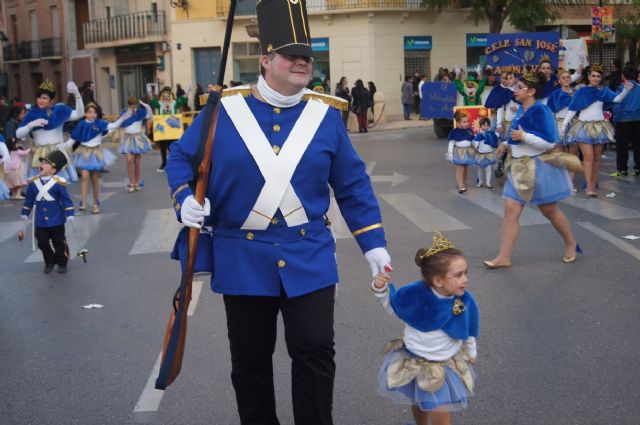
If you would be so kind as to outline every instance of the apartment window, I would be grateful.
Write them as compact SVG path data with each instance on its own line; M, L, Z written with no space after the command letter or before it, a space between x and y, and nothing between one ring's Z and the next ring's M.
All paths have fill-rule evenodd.
M50 9L50 16L52 32L54 38L60 38L60 21L59 17L58 8L55 6L51 6Z
M31 33L31 40L33 41L38 40L38 28L37 15L35 10L30 10L29 13L29 18Z

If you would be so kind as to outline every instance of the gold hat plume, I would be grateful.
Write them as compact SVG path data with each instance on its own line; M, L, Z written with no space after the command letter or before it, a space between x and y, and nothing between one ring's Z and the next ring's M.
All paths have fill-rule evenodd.
M46 79L38 86L38 90L45 90L53 93L54 91L55 93L56 89L55 85L51 80L47 79Z
M602 65L600 64L592 64L590 68L590 71L594 71L600 73L600 74L604 74L604 70Z
M421 259L432 256L449 249L455 248L455 246L452 242L445 238L441 232L436 232L433 236L433 242L431 247L427 251L427 252L420 256L420 260Z

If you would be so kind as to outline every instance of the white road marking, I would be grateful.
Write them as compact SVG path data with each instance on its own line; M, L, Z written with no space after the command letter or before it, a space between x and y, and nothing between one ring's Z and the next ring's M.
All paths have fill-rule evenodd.
M446 231L472 229L464 223L456 219L413 193L399 193L397 194L383 194L379 196L392 206L413 223L425 232Z
M65 234L69 250L70 259L74 259L79 250L85 248L88 241L92 233L96 231L102 220L115 216L115 213L105 213L107 214L87 215L80 215L75 217L73 223L66 223L65 228ZM43 262L42 254L39 250L35 250L24 262L26 263L39 262ZM91 251L88 257L89 262L91 259Z
M376 165L376 162L374 161L367 163L366 171L367 175L371 175Z
M171 252L177 235L182 226L176 219L174 210L170 208L166 209L156 209L148 210L136 240L128 255L145 254L167 252Z
M150 375L142 392L134 408L134 413L151 412L157 412L165 391L155 389L155 385L156 379L159 373L162 359L162 350L155 361L155 362ZM186 315L193 316L198 302L204 281L192 281L192 300Z
M371 176L371 182L390 182L392 188L399 184L409 180L410 178L394 171L392 175L382 176L384 175Z
M624 241L589 222L578 222L577 224L620 249L621 250L636 258L636 259L640 261L640 250L629 243Z
M461 197L502 218L504 213L503 196L502 198L500 189L494 187L494 189L483 189L471 190L464 194L459 194L454 190L451 192ZM526 206L525 207L519 221L521 226L548 224L549 222L542 214L539 210Z
M572 196L562 201L562 202L567 204L584 210L590 213L614 220L619 219L640 218L640 211L624 207L617 205L606 199L601 199L585 198L581 196Z
M333 196L330 199L330 204L329 208L327 212L327 216L331 223L331 230L333 235L336 240L341 239L348 239L353 237L339 209L337 202Z

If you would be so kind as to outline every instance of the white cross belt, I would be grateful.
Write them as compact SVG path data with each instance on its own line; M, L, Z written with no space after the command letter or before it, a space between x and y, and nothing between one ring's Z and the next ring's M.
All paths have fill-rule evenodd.
M52 177L44 186L39 178L34 181L34 182L38 190L38 193L36 197L36 201L42 201L40 200L50 201L54 201L53 196L48 192L56 183Z

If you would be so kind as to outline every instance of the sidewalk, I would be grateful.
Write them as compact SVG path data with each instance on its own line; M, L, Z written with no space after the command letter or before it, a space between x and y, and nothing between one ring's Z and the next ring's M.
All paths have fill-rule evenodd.
M412 115L412 120L407 120L401 119L399 120L389 121L383 124L378 124L373 127L369 127L368 130L369 132L382 131L404 129L410 128L427 127L433 127L433 120L421 120L417 119L415 115Z

